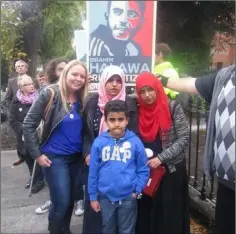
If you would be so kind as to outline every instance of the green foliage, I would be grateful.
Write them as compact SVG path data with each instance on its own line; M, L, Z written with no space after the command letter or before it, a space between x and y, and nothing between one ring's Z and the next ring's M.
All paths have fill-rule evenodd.
M2 54L1 57L1 86L6 85L7 85L8 78L9 74L8 67L9 65L7 60L6 59L6 55Z
M14 57L19 51L16 46L16 43L23 39L20 33L22 26L20 18L20 10L21 2L19 1L3 1L1 4L1 47L2 55L6 60L11 61Z
M85 1L65 1L45 0L41 0L40 4L44 6L41 11L35 12L38 8L38 4L33 1L24 2L20 1L6 1L2 2L1 17L1 27L2 37L1 50L6 60L11 61L11 62L18 56L19 52L24 52L28 50L25 47L28 42L24 42L25 38L24 33L30 33L29 30L32 30L32 21L35 25L43 23L41 35L39 35L40 39L40 44L37 51L40 59L38 62L43 63L52 58L65 56L63 57L73 58L75 53L72 48L72 40L74 36L74 30L81 29L80 11L85 11Z
M44 18L44 22L43 31L41 37L40 50L39 52L41 56L43 63L48 60L54 57L61 57L66 55L69 57L73 55L72 46L72 40L74 36L74 30L81 28L80 12L85 10L85 1L50 1L47 7L43 13Z
M162 1L158 1L157 14L157 42L165 42L169 44L173 51L173 64L178 68L181 73L187 73L193 75L198 75L207 70L208 70L211 62L211 57L212 41L216 32L222 32L228 35L234 35L235 31L235 1Z
M75 52L72 47L72 40L74 36L74 30L81 29L81 25L80 12L86 10L84 1L46 0L38 1L1 1L1 10L1 50L6 61L12 62L19 52L32 51L37 51L38 55L33 58L39 59L38 63L44 63L49 60L56 57L66 57L70 59L75 57ZM158 1L157 14L157 41L167 42L172 48L174 52L173 63L181 73L200 74L209 68L211 58L210 56L212 41L215 32L223 32L228 35L234 34L235 28L235 2L231 1ZM25 33L29 36L32 29L32 21L37 21L38 25L42 23L42 30L39 35L40 43L36 50L31 49L38 43L32 43L26 48L28 41L25 41ZM34 10L27 9L27 4L30 6L35 6ZM21 17L24 9L26 13L26 17ZM37 13L37 4L42 6Z

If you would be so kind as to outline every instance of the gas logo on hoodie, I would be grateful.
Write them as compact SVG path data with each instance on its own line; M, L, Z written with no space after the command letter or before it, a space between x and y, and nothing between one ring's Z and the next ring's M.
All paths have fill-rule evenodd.
M127 160L131 158L131 144L128 142L124 142L122 146L116 145L114 147L109 146L105 146L102 150L102 161L106 162L107 161L111 160L116 161L121 161L125 163L127 163ZM111 152L111 149L113 148L113 152Z

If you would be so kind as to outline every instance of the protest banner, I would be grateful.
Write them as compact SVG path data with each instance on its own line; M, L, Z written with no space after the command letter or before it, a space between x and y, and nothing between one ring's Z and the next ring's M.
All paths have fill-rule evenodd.
M87 1L88 36L89 40L88 63L89 71L92 77L89 89L91 92L96 91L101 73L106 66L112 65L116 65L121 67L126 75L126 83L128 94L133 86L134 87L137 74L146 71L152 71L154 67L155 53L156 12L156 1Z

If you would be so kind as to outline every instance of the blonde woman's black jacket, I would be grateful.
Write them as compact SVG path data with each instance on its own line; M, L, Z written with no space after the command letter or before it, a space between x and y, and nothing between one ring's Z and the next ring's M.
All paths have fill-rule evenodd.
M94 94L89 95L85 104L83 112L84 126L83 148L83 157L85 157L90 154L90 150L93 142L96 136L95 137L94 126L94 115L97 108L98 102L98 94L96 93L92 93ZM128 107L129 113L129 122L127 126L128 129L132 131L136 134L138 134L138 118L137 107L135 99L131 98L130 96L126 96L126 102ZM101 118L100 120L97 120L100 122Z
M45 88L41 91L39 97L35 101L28 112L24 120L23 125L23 133L26 146L32 157L35 158L41 155L40 146L46 143L50 136L53 131L57 126L66 116L68 114L62 104L59 91L59 87L56 83ZM48 116L45 120L44 127L40 143L39 141L36 130L39 125L42 118L44 118L44 111L50 99L52 92L47 88L51 87L55 92L55 94L53 99L53 103L49 111ZM71 111L72 107L68 104L68 110ZM77 110L78 114L81 110Z

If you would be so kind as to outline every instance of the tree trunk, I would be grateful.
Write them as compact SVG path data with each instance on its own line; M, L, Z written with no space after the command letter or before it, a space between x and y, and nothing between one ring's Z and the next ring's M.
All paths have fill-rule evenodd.
M28 74L33 77L35 77L35 73L37 66L37 58L40 40L43 24L43 17L42 10L44 10L46 6L46 0L41 0L39 1L22 1L21 15L22 21L24 24L22 31L23 39L23 43L24 51L27 55L28 59L29 69Z

